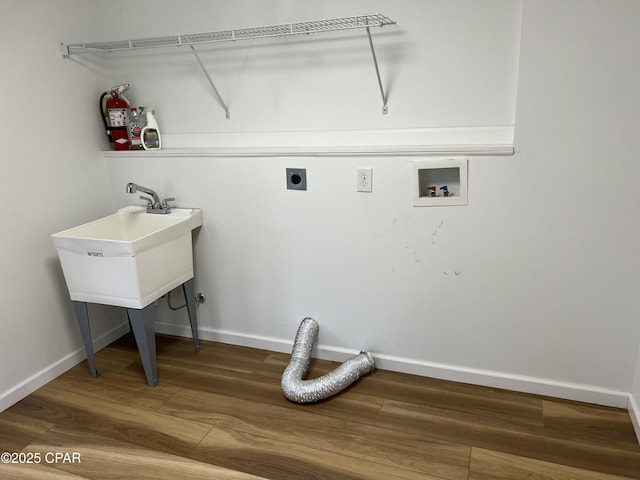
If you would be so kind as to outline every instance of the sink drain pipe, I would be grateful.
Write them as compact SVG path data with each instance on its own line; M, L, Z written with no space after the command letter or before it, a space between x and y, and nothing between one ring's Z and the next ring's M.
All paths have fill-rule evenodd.
M374 370L375 366L373 358L369 352L363 352L349 359L332 371L318 378L307 380L303 380L308 368L312 351L319 329L319 325L314 319L307 317L301 323L298 329L294 343L290 361L283 374L281 384L284 395L288 400L298 403L310 403L325 399L341 391L353 383L360 377Z

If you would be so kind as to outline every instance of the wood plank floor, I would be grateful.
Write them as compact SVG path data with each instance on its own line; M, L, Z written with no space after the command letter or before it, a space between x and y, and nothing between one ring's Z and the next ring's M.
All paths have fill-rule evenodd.
M189 339L157 335L159 386L148 388L134 342L128 334L96 355L100 378L91 378L85 361L0 414L0 452L24 452L23 458L40 456L39 464L0 464L0 478L72 479L206 479L350 479L545 480L640 479L640 451L627 411L377 370L338 395L318 404L301 406L287 401L280 391L280 377L290 357L284 354L202 341L200 353L194 353ZM311 378L335 368L335 362L312 361ZM55 462L54 453L70 454ZM70 461L79 453L80 463Z

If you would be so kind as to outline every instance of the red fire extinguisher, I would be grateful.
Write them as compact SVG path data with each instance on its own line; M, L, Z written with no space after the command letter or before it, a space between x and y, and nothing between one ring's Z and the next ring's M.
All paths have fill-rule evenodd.
M114 87L100 96L100 110L108 137L113 144L114 150L129 150L128 123L128 109L129 101L124 95L124 91L129 87L129 83ZM104 103L104 98L109 97Z

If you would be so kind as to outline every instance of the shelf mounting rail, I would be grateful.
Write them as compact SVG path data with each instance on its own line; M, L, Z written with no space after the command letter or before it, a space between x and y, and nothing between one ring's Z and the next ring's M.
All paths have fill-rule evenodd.
M69 58L73 55L87 53L106 53L166 47L176 47L188 45L211 86L218 100L224 108L226 119L230 118L229 110L199 56L195 46L222 42L308 34L357 29L365 29L367 34L383 105L382 114L388 113L387 98L381 78L379 67L371 34L371 27L382 27L397 24L393 20L379 13L372 14L294 23L192 34L103 42L65 44L61 42L60 47L63 58Z

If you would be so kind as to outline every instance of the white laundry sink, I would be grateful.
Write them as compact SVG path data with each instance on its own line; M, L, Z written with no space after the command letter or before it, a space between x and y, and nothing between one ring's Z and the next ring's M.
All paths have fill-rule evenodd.
M60 260L71 299L77 301L106 304L138 309L142 309L155 300L193 277L192 230L202 225L202 214L200 209L172 208L170 214L149 214L144 206L130 206L121 209L116 213L88 223L51 235Z

